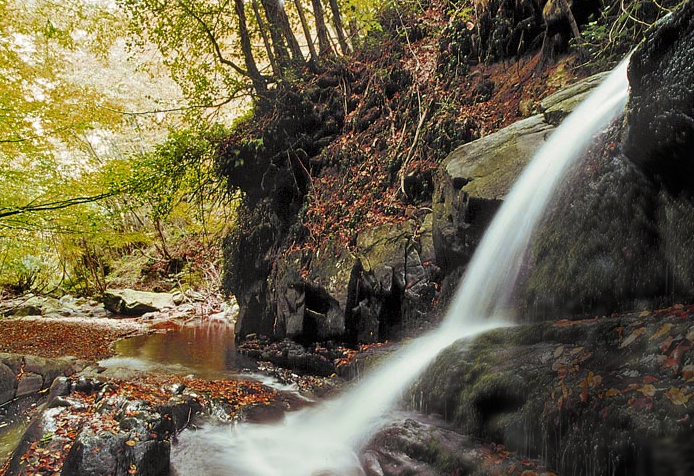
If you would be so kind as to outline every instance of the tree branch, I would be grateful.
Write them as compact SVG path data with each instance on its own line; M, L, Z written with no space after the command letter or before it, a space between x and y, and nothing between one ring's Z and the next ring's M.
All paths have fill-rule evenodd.
M245 77L249 76L248 72L224 56L218 43L213 33L203 19L190 9L181 0L177 0L178 5L197 22L198 22L213 47L217 59L223 64L229 66L241 75Z
M13 208L0 208L0 218L5 218L11 216L27 213L58 210L81 204L94 202L117 195L119 192L107 192L99 195L84 197L76 197L58 201L35 204L32 202L24 206Z

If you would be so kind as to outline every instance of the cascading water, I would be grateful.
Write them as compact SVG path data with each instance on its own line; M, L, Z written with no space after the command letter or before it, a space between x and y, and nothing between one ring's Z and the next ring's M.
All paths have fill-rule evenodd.
M521 262L533 232L555 190L595 134L606 126L625 105L628 87L625 60L563 123L538 152L509 193L476 251L452 306L440 328L404 346L357 385L336 399L304 411L292 413L279 425L242 424L231 427L210 427L182 434L180 446L171 454L175 472L181 475L292 476L361 476L365 475L357 456L358 448L384 421L384 416L406 389L444 347L461 338L468 338L496 327L511 325L508 301L519 271Z

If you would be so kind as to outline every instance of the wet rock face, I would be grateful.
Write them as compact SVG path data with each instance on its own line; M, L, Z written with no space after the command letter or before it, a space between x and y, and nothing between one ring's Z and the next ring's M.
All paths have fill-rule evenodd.
M523 308L521 320L535 321L573 316L605 315L620 310L658 307L660 298L673 291L673 282L668 283L666 277L667 264L663 258L661 212L658 190L620 154L616 144L620 127L614 127L604 133L589 150L555 198L538 229L528 251L519 289L516 295Z
M632 57L629 68L630 95L625 117L606 130L586 153L547 214L547 219L539 228L528 256L524 276L524 288L516 294L524 307L524 318L530 320L552 319L568 315L591 316L636 309L652 308L694 299L694 250L691 238L694 234L694 203L691 198L694 187L694 51L694 4L690 2L658 26Z
M481 336L473 342L459 342L444 350L411 390L411 401L419 411L441 415L461 433L491 445L501 445L521 458L542 456L544 464L557 474L570 475L585 474L630 476L672 474L692 474L693 428L688 407L692 397L694 310L692 306L677 306L652 313L636 313L609 318L536 324L503 329Z
M624 145L625 154L635 164L671 192L678 193L683 191L694 192L694 102L694 33L694 3L688 1L681 10L666 18L634 53L630 61L628 75L631 89L626 120L628 127Z

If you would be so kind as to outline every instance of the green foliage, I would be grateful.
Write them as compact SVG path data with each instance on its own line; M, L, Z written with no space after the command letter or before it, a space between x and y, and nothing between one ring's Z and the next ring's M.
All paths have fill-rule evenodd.
M151 207L153 219L160 219L168 217L176 205L183 202L199 203L209 199L214 200L219 191L220 184L213 170L213 160L215 151L220 141L229 134L222 125L215 125L201 132L190 129L171 132L167 141L155 147L153 151L142 155L132 162L132 170L123 185L131 195Z
M611 66L620 60L637 44L644 38L647 30L659 20L682 4L684 0L665 0L661 3L642 0L623 1L611 0L604 3L599 17L590 22L582 29L580 40L572 39L572 45L587 55L589 64L599 70Z
M210 168L205 165L217 136L225 132L216 126L197 136L191 131L181 132L152 153L132 153L147 150L158 135L157 129L169 124L169 115L141 113L155 107L170 106L177 96L165 96L166 104L156 96L170 92L170 84L158 77L156 90L150 87L146 98L139 88L146 88L146 79L138 72L119 63L124 29L118 11L91 1L69 0L64 2L7 0L0 2L0 66L4 72L0 77L0 286L16 291L49 291L57 285L88 293L97 292L106 287L109 273L122 256L132 254L136 249L145 250L156 260L163 260L180 235L190 232L206 236L221 227L228 209L206 195L216 182ZM137 114L120 113L136 109Z
M159 0L118 0L117 4L129 14L130 47L135 51L145 49L153 43L160 51L171 76L181 88L185 97L195 106L213 107L247 94L251 85L249 75L242 66L243 56L238 40L238 19L230 2L204 1L187 1L163 2ZM259 49L255 54L262 54Z

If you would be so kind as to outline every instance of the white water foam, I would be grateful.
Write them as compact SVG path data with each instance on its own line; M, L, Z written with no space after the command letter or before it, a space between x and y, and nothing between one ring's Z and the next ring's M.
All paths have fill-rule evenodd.
M508 311L509 299L531 236L555 190L596 133L604 128L624 107L627 95L626 59L563 123L538 152L509 193L486 233L473 258L451 308L439 329L407 344L355 386L338 398L310 409L288 414L284 422L276 425L242 424L231 427L207 427L195 432L187 431L182 434L180 445L172 452L172 463L175 473L182 476L195 475L273 476L364 476L357 454L361 444L385 422L386 414L397 402L405 390L444 347L461 338L468 338L497 327L512 325Z

